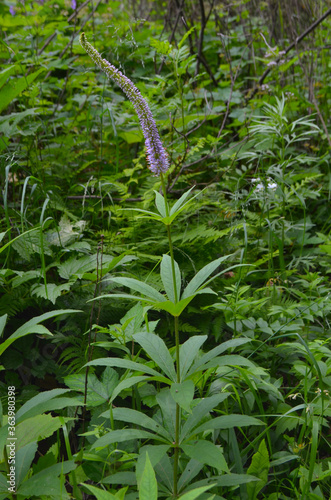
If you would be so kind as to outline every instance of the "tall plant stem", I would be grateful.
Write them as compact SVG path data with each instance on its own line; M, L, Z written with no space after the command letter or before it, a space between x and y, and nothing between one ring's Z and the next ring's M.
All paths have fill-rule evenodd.
M174 451L173 481L173 494L175 500L178 495L177 491L178 473L179 451L179 440L180 418L180 407L176 404L175 436ZM176 282L175 265L174 258L170 224L167 224L167 231L169 244L169 248L171 260L172 275L173 279L174 291L175 302L178 302L177 286ZM175 316L174 319L175 333L176 355L176 367L177 383L180 383L180 370L179 347L179 327L178 316ZM169 218L169 208L167 198L166 188L164 180L162 173L160 175L162 189L165 201L166 214Z
M177 487L178 473L179 451L179 439L180 417L180 408L178 404L176 404L176 410L175 433L175 438L174 459L173 478L174 498L177 499ZM175 316L174 319L175 329L176 351L176 365L177 379L177 383L180 383L180 372L179 349L179 331L178 316Z

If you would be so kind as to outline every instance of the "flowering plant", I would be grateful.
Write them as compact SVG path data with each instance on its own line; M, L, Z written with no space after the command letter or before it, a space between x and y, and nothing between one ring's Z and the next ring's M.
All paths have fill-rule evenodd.
M150 170L157 175L164 173L169 169L169 162L168 157L160 138L155 121L149 108L148 104L132 81L100 55L98 51L88 42L84 32L80 36L80 43L95 63L108 77L116 82L133 104L136 111L144 134L147 153L147 158Z

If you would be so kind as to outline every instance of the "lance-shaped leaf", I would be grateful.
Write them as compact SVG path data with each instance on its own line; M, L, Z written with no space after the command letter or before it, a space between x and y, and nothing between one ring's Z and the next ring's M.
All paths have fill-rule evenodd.
M134 385L141 382L147 382L151 380L157 381L162 383L169 384L170 382L168 378L161 376L156 377L136 376L132 376L121 381L116 387L113 391L110 400L111 403L123 390L133 386Z
M134 335L133 337L141 346L150 357L164 372L172 381L176 381L176 373L173 361L171 356L166 345L162 339L158 336L151 333L141 332Z
M159 424L159 423L143 413L129 408L114 408L112 411L112 418L119 421L126 422L143 427L158 434L163 437L171 443L172 441L171 437L167 430ZM106 411L99 416L101 417L109 418L109 409Z
M232 414L230 415L224 415L217 417L211 419L206 422L195 428L193 432L189 435L187 437L209 430L218 429L230 429L236 427L241 427L257 425L258 426L265 425L265 423L259 419L248 415Z
M171 385L170 392L172 397L177 404L187 412L191 413L191 409L190 406L192 402L194 395L195 386L192 380L186 380L185 382L179 383L174 383Z
M174 283L172 268L172 264L171 257L165 254L162 259L160 268L160 272L163 285L167 295L170 301L174 303L176 302L174 289L176 289L177 295L177 301L180 297L181 275L180 270L178 265L176 261L174 262L175 278L176 283Z
M146 457L145 466L140 482L139 487L139 500L157 500L158 496L158 491L156 478L155 473L149 458L148 453L146 453Z
M221 263L230 257L230 254L219 258L213 261L202 268L192 279L188 284L183 292L181 299L184 299L195 294L198 289L202 286L209 277Z
M119 277L121 278L111 278L111 281L130 288L144 295L149 298L158 302L166 301L166 298L154 288L144 282L131 278Z
M108 433L96 440L96 442L92 445L92 449L103 448L111 444L115 443L119 443L130 440L144 439L152 439L167 443L166 440L155 434L147 431L135 429L121 429L108 432Z
M203 418L207 416L211 410L213 410L216 406L227 398L231 393L222 393L203 399L193 408L192 413L188 418L182 428L180 438L180 442L182 442L200 422Z
M93 365L94 366L106 366L122 368L129 369L129 370L141 372L149 374L153 376L159 376L159 373L155 370L149 367L142 363L138 363L127 359L115 358L101 358L90 361L84 367Z
M183 380L194 360L197 355L202 344L206 341L207 337L206 335L202 336L194 336L189 338L185 343L180 346L180 372L181 380Z
M237 339L232 339L221 344L217 346L205 354L193 364L188 373L188 377L189 376L198 371L203 370L205 365L220 354L230 348L237 347L246 343L251 342L251 339L247 338L239 338Z
M54 317L62 315L75 313L82 312L77 310L68 309L66 310L61 310L51 311L38 316L31 319L20 327L6 340L0 345L0 355L17 339L22 337L33 333L52 336L52 334L47 328L40 324L41 322Z
M164 197L158 192L154 190L155 196L155 204L160 214L163 218L167 216L166 209L166 204Z
M221 449L214 444L209 441L205 440L199 440L190 444L186 444L181 446L185 453L191 458L215 468L221 471L225 472L229 472L228 467Z
M171 209L170 211L170 215L174 215L182 206L184 209L184 204L187 198L190 194L194 186L192 186L189 190L184 193L175 203ZM189 202L192 201L193 198L189 200Z

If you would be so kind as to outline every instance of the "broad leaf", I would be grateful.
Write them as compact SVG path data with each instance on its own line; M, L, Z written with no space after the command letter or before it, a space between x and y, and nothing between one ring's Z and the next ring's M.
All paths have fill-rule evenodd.
M70 497L67 493L65 487L65 481L63 476L60 481L58 476L67 474L76 468L77 466L73 460L71 461L61 462L45 469L34 475L26 481L21 484L17 491L17 495L22 495L23 498L28 498L31 496L39 497L48 496L53 496L59 499L59 495L63 500L70 500Z
M47 69L45 68L41 68L35 72L23 77L19 78L15 78L14 80L10 80L0 91L0 112L2 112L7 106L13 102L13 100L25 90L26 90L31 83L43 72Z
M172 397L177 404L187 412L191 413L191 404L193 400L195 387L192 380L187 380L181 383L174 383L171 385L170 392Z
M215 468L223 472L229 472L229 470L223 454L220 448L211 442L206 440L199 440L191 444L186 444L181 446L185 453L191 458Z
M57 430L62 427L62 423L61 418L63 419L63 417L54 417L50 414L44 414L32 417L25 420L16 426L17 449L21 448L32 442L41 440L46 438L50 436ZM65 421L75 420L70 418L69 418L65 418Z
M170 301L174 303L176 302L174 290L175 290L175 284L173 279L172 264L171 257L165 254L162 259L160 268L160 272L163 285L167 295ZM177 300L178 301L180 297L181 279L181 275L179 267L176 261L174 263L175 278L176 282Z
M164 372L172 381L176 381L176 373L173 361L166 345L162 339L158 336L154 334L150 333L141 332L136 334L133 336L136 342L138 342L145 351L150 357Z
M118 375L116 371L109 367L107 367L103 375L107 374L107 383L104 383L97 378L95 374L92 373L88 374L87 389L87 406L98 406L108 401L112 395L114 390L118 384ZM82 399L85 392L85 374L75 373L64 378L65 384L72 389L82 394Z

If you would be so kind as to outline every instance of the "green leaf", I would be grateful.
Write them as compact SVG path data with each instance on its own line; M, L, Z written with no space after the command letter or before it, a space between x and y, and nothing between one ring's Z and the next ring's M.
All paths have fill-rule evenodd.
M124 390L136 384L141 382L146 381L146 382L150 380L150 377L142 376L130 376L130 377L123 380L117 385L112 394L110 399L110 403Z
M174 215L180 207L182 207L185 202L187 198L190 194L194 187L194 186L187 191L177 200L173 206L170 211L170 216Z
M166 217L167 216L166 211L165 199L164 198L160 193L154 190L155 196L155 204L159 212L162 217Z
M148 430L153 431L171 442L172 441L171 437L165 428L161 426L158 422L149 417L145 414L141 412L128 408L114 408L112 411L112 419L126 422L143 427L147 428ZM106 411L99 416L101 417L109 418L109 409Z
M180 438L180 442L182 442L192 429L198 425L202 418L206 417L209 413L212 410L220 403L224 401L230 394L228 393L222 393L203 399L193 408L192 413L188 418L182 428Z
M16 484L16 488L19 487L22 482L25 478L30 468L30 466L34 458L37 451L38 446L37 441L34 441L17 450L15 457L15 464Z
M150 357L164 372L172 381L176 381L176 373L173 361L166 345L162 339L155 334L142 332L136 334L133 336L136 342L138 342Z
M152 465L155 469L156 466L165 456L170 447L169 445L146 445L141 447L139 451L139 455L136 464L136 482L139 486L145 467L146 461L146 456L148 452L148 454Z
M3 86L7 79L17 71L19 70L19 67L17 65L13 65L6 68L0 72L0 88Z
M196 428L194 430L193 434L197 434L203 432L207 430L218 429L230 429L236 427L241 427L257 425L265 425L265 423L259 419L246 415L234 414L229 415L225 415L214 418L205 422Z
M149 458L148 453L146 453L146 458L145 467L141 479L139 489L139 500L157 500L158 494L157 482L156 480L155 473Z
M102 479L102 483L105 484L117 484L136 485L137 483L135 474L136 473L127 471L125 472L120 472L113 474L110 475ZM99 461L103 461L101 457L99 457ZM84 459L86 457L85 453L84 455Z
M27 419L22 422L16 426L17 448L21 448L32 442L41 440L46 438L50 436L57 430L62 426L61 417L54 417L50 414L42 414ZM74 419L66 418L66 421Z
M46 68L42 68L29 75L20 78L16 78L12 81L10 81L1 89L0 94L0 113L20 94L43 72L46 71Z
M191 483L192 483L193 478L197 476L203 467L203 464L194 459L191 459L187 464L184 471L183 472L179 479L178 484L178 490L181 491L187 485Z
M229 255L218 258L202 268L194 277L188 284L182 294L181 299L185 299L186 298L193 295L199 288L215 270L223 262L231 256Z
M193 500L197 499L200 495L214 486L213 484L205 486L204 486L191 490L188 492L184 494L179 497L179 500Z
M175 316L179 317L180 315L189 303L193 300L194 296L193 294L192 296L180 301L176 303L171 302L173 301L159 302L155 302L153 305L154 308L164 310L169 313L173 316Z
M118 497L109 492L96 487L82 482L81 486L82 486L86 489L98 500L117 500Z
M5 327L8 315L7 314L3 314L5 315L0 316L0 336L1 338L4 330L4 326Z
M175 286L173 278L171 258L170 256L165 254L162 259L160 268L160 272L163 285L167 295L170 301L174 303L176 302L174 290L175 290ZM174 265L175 274L177 297L177 301L180 297L181 279L181 275L179 267L175 260Z
M176 403L187 412L191 413L191 404L193 400L195 387L192 380L186 380L185 382L179 383L172 383L170 390L171 395Z
M247 338L239 338L237 339L232 339L221 344L212 349L196 361L191 368L188 373L188 377L189 376L203 369L204 365L217 356L223 352L230 348L237 347L246 343L251 342L251 339Z
M77 398L63 397L56 397L46 402L42 402L32 407L29 411L24 414L24 419L29 418L42 413L57 410L61 410L68 407L75 407L83 405L83 401L78 400Z
M45 284L36 285L32 290L31 288L31 295L35 295L38 297L40 297L50 301L54 304L55 304L56 300L62 293L62 291L66 291L70 290L70 284L66 283L65 283L61 285L57 285L53 283L49 283L46 287Z
M161 302L166 301L165 297L155 289L149 285L141 281L134 279L130 278L126 278L110 278L111 281L130 288L141 293L147 297L156 301Z
M32 409L44 403L46 404L48 401L58 396L66 393L70 391L70 389L53 389L53 390L42 392L38 394L30 399L17 411L16 416L16 423L18 423L24 419L22 417L26 415ZM45 412L47 407L41 409L40 413Z
M269 465L269 455L267 449L264 438L260 444L257 452L253 455L251 464L246 473L256 476L260 481L253 483L247 485L247 489L249 500L253 500L257 499L257 496L261 489L266 485L268 480Z
M189 338L185 343L180 346L180 372L181 380L183 380L191 366L198 353L201 346L207 339L207 335L202 336L194 336Z
M24 239L25 238L27 234L37 231L40 231L40 227L35 227L31 229L23 233L22 233L13 239L8 242L0 248L0 253L2 253L5 249L18 240ZM1 234L3 234L2 232Z
M214 444L209 441L205 440L199 440L191 444L186 444L181 446L185 453L191 458L196 460L201 463L206 464L219 470L225 472L229 472L224 456L220 448Z
M101 405L109 400L115 388L118 384L118 375L113 369L109 368L112 372L112 379L108 381L107 385L103 384L93 373L88 375L87 392L87 400L86 404L93 407ZM76 373L63 378L65 383L71 389L76 391L82 394L82 398L85 391L85 374Z
M161 390L156 396L156 400L159 405L161 409L163 420L163 425L167 430L171 436L173 442L175 438L175 430L176 408L176 404L172 397L171 398L170 389L166 388Z
M40 472L34 475L26 481L18 488L17 493L18 495L22 495L23 498L28 498L31 496L39 497L41 498L46 495L57 498L61 497L62 500L70 500L70 497L67 493L65 487L65 481L63 477L59 480L58 476L67 474L76 468L76 463L72 460L56 464L43 470Z
M155 370L142 363L138 363L127 359L115 358L98 358L100 359L93 360L87 363L85 366L106 366L122 368L138 372L141 372L149 374L153 376L159 376L160 374Z
M152 433L146 431L135 429L119 429L121 430L116 430L109 432L103 436L96 440L96 442L92 445L92 449L103 448L111 444L116 443L120 443L124 441L134 440L141 439L156 439L160 441L164 442L164 440Z
M4 342L0 346L0 355L17 339L30 334L35 333L40 333L44 334L53 335L44 326L42 332L39 323L48 319L61 315L82 312L82 311L68 309L66 310L58 310L45 313L30 320L23 325L17 330Z

